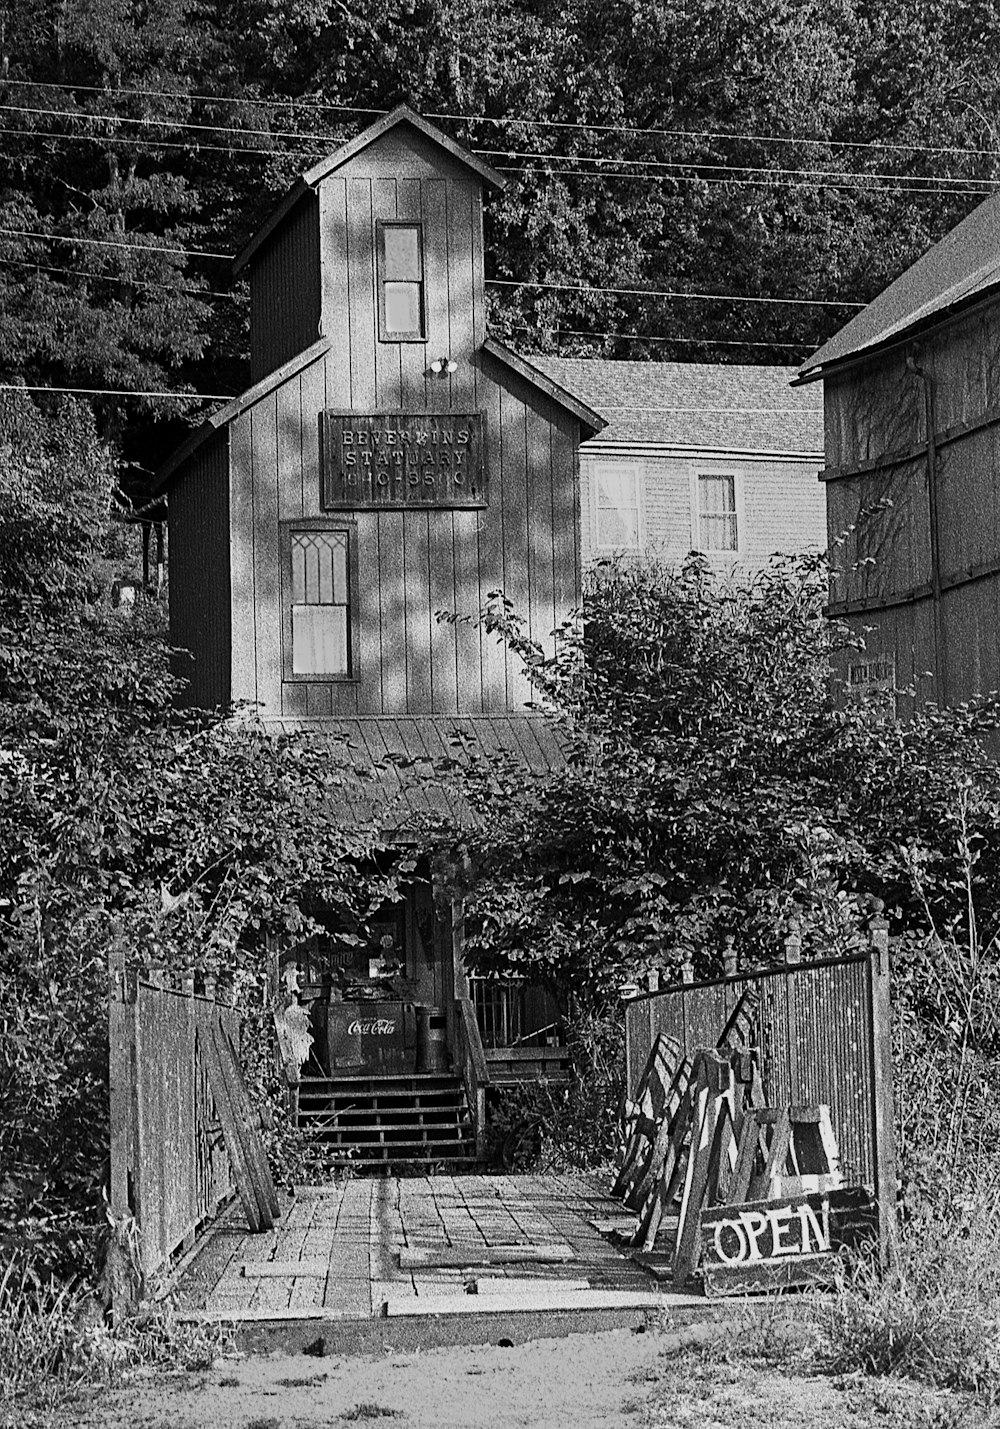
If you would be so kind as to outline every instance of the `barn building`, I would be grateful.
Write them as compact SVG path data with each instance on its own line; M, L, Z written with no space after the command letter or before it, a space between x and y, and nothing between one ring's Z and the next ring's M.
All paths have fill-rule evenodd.
M313 729L347 741L357 763L379 766L449 754L456 722L475 747L506 751L528 770L543 771L561 759L553 733L525 707L531 691L518 660L474 623L490 592L502 589L524 615L530 635L550 648L554 630L578 605L581 587L578 448L605 424L583 401L486 333L483 262L483 199L502 179L412 111L400 107L303 175L236 260L251 284L252 387L209 418L160 470L159 489L169 491L171 638L191 654L189 699L202 707L246 701L268 729ZM313 1019L312 1080L301 1083L299 1106L327 1117L346 1103L367 1109L351 1148L357 1162L460 1157L482 1145L485 1086L559 1071L565 1065L554 1008L540 988L467 979L462 962L461 912L440 895L429 844L405 907L390 906L375 921L371 948L339 941L336 929L296 953ZM438 611L473 617L469 622L438 620Z
M1000 687L1000 515L995 478L1000 462L1000 196L986 200L802 365L798 382L823 381L826 465L824 471L829 541L837 551L829 611L866 639L866 650L841 657L841 672L849 696L895 688L901 711L932 701L949 706Z
M677 562L693 550L703 551L723 572L758 568L773 554L824 549L826 542L825 499L817 474L823 459L822 406L811 391L790 388L796 369L785 367L538 357L532 360L549 376L605 418L607 426L580 449L581 549L584 566L613 555Z
M638 516L628 529L672 559L701 542L723 558L758 559L779 544L814 544L815 433L809 397L789 396L784 369L682 369L671 363L640 375L639 364L527 360L487 333L482 203L503 181L477 158L403 106L303 174L237 259L251 294L251 387L208 418L162 466L156 488L169 497L171 639L184 651L189 702L202 708L243 704L269 731L311 731L338 741L394 795L394 836L417 841L418 871L404 905L389 905L373 919L371 945L358 946L329 919L326 934L275 958L274 983L299 981L313 1036L298 1108L338 1126L336 1144L358 1164L461 1158L482 1148L487 1089L566 1071L558 1007L541 987L468 976L463 962L462 909L450 886L440 840L412 828L428 792L406 782L400 767L453 754L456 729L470 748L505 752L528 774L559 767L563 755L551 728L526 706L532 694L520 662L476 622L492 591L503 591L543 649L580 601L584 563L627 526L625 491L634 491ZM435 807L458 826L468 811L441 777ZM686 423L662 422L665 408L699 407L699 420ZM611 421L613 439L592 459L586 453Z

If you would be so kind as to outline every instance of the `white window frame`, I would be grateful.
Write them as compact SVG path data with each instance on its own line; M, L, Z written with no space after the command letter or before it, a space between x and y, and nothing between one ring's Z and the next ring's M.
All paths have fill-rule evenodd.
M612 554L637 555L643 551L645 540L644 497L645 493L645 467L631 458L619 459L603 457L588 463L590 486L590 500L592 531L592 550L596 553L607 556ZM599 494L599 476L602 471L610 471L617 479L624 475L633 477L634 486L636 521L636 542L634 546L625 546L607 543L601 540L601 510Z
M743 474L735 465L709 462L699 462L690 466L691 549L712 560L731 561L744 556L746 548L746 529L743 496ZM736 522L736 544L734 548L720 549L704 549L701 544L701 532L700 481L702 477L728 477L733 481L734 507Z

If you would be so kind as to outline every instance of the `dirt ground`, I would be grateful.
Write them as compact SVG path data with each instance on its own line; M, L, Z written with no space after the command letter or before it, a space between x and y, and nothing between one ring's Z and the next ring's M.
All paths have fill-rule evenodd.
M727 1354L725 1341L684 1347L684 1336L661 1331L616 1330L510 1345L466 1347L349 1358L278 1355L226 1358L204 1374L143 1376L124 1389L91 1394L44 1418L0 1416L0 1423L87 1429L335 1429L350 1423L398 1425L400 1429L644 1429L864 1429L981 1429L1000 1423L984 1409L947 1394L892 1381L842 1380L758 1364Z

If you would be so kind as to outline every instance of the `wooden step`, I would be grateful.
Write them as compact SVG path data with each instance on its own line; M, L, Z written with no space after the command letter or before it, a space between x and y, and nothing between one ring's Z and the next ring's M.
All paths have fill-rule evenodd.
M454 1075L443 1073L362 1076L303 1079L298 1088L298 1125L311 1128L313 1135L331 1151L335 1164L354 1167L421 1166L452 1161L466 1165L475 1159L476 1150L464 1086Z

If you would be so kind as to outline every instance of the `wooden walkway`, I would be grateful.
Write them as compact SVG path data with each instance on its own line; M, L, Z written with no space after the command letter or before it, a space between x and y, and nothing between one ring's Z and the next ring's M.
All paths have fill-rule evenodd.
M182 1315L240 1322L343 1319L524 1310L632 1308L687 1304L694 1298L666 1293L606 1234L614 1224L624 1224L621 1204L607 1197L602 1179L585 1175L438 1175L425 1177L352 1179L319 1188L303 1188L285 1201L279 1226L256 1236L247 1231L236 1206L208 1232L175 1286Z

